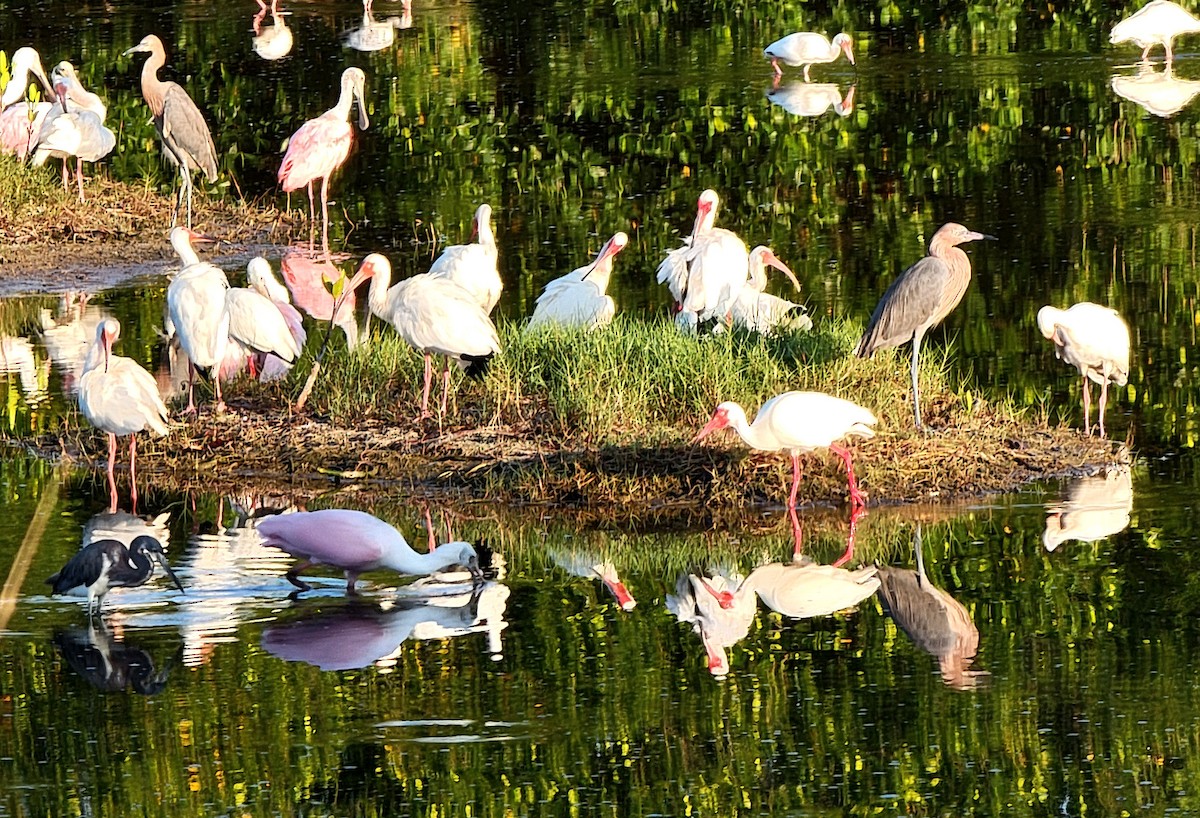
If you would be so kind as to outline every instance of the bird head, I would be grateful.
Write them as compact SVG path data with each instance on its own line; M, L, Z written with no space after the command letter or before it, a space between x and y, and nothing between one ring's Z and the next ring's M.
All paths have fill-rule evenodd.
M719 204L719 196L713 189L706 189L700 196L697 203L697 214L693 229L692 235L697 236L711 229L714 223L717 209Z
M131 552L142 552L148 555L161 565L165 572L180 592L185 592L182 585L168 563L161 543L153 537L146 535L140 535L134 539L130 547Z
M758 246L752 252L752 256L757 255L760 264L770 266L784 273L792 283L796 290L800 290L800 285L792 270L778 258L770 248L763 246Z
M623 232L618 232L611 237L601 249L596 259L584 275L584 279L598 269L604 270L611 268L610 260L622 250L628 244L628 235Z
M483 581L483 573L481 569L478 554L473 546L465 542L459 541L438 546L436 553L445 553L447 559L453 558L454 562L448 564L460 565L470 573L473 581L477 583Z
M106 318L97 325L97 341L102 347L104 353L105 363L105 371L107 372L113 346L115 342L119 337L120 331L120 325L118 320L114 318Z
M343 74L342 81L343 87L350 87L356 99L358 110L358 125L361 130L366 130L369 126L369 120L365 104L365 73L357 67L346 68Z
M53 87L42 66L37 51L29 47L21 47L13 54L10 66L10 76L14 78L23 77L27 79L29 74L33 74L51 96L55 93ZM10 82L4 89L4 94L0 101L0 108L6 107L18 101L25 96L27 89L27 82Z
M1064 311L1048 305L1043 307L1038 311L1037 318L1037 325L1041 333L1045 338L1050 339L1054 337L1058 326L1058 318Z
M735 601L734 595L730 591L726 590L716 591L705 577L699 577L702 586L717 602L724 611L733 608Z
M934 235L930 242L931 252L935 242L950 246L954 246L971 241L982 240L998 240L993 236L973 231L958 223L949 222L943 225Z
M842 50L851 64L855 65L855 59L853 53L853 40L849 35L843 32L836 35L833 39L832 44Z
M716 409L708 422L694 438L689 442L693 445L710 434L730 426L730 412L733 405L729 402L722 402Z
M352 291L369 279L379 276L390 279L391 273L391 266L389 260L383 255L379 253L371 253L363 259L357 272L348 285L348 290Z
M123 56L127 56L134 53L140 53L145 52L152 53L156 52L163 53L164 49L162 42L156 35L151 34L146 36L136 45L123 52Z

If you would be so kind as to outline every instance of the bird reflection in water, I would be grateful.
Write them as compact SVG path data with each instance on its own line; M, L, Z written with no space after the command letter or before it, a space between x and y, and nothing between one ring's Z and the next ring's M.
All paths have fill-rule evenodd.
M502 655L501 631L508 626L504 616L510 591L506 585L489 581L467 592L450 595L402 598L378 604L352 600L329 607L328 600L320 600L320 606L298 605L302 618L264 628L262 636L262 647L274 656L289 662L303 662L325 670L343 670L366 667L373 664L384 668L393 666L407 640L443 640L475 633L487 633L489 655L498 660Z
M143 695L153 695L162 691L166 686L173 661L169 661L164 667L157 668L151 656L145 651L123 640L118 640L102 625L93 625L86 628L74 627L58 631L53 638L53 643L66 664L93 687L104 692L123 692L127 690Z
M700 636L706 655L706 666L714 677L725 677L730 669L726 649L745 638L753 621L757 603L753 593L743 591L743 577L734 570L724 569L713 572L681 574L676 580L675 593L666 595L665 606L680 622L691 624L695 633Z
M1047 551L1053 551L1068 540L1091 542L1103 539L1122 531L1129 525L1133 502L1132 476L1128 466L1108 470L1105 474L1082 478L1070 482L1061 501L1047 506L1047 516L1043 542Z
M134 539L139 536L149 536L160 542L169 542L170 538L169 521L171 512L165 512L153 517L142 517L119 509L115 511L105 511L92 515L84 526L81 546L86 546L96 541L107 539L115 540L127 546L131 545Z
M775 85L766 90L765 95L771 103L794 115L804 117L818 117L831 108L838 115L844 117L852 113L854 108L855 85L850 85L843 99L839 85L828 83L816 83L795 82L784 85Z
M99 323L110 316L107 310L97 306L88 304L88 294L70 290L62 295L56 313L46 309L39 310L40 339L48 354L53 367L60 372L61 388L65 397L74 399L78 392L78 381L82 375L87 353L96 336L96 329Z
M970 668L978 651L979 633L965 607L943 590L932 585L927 576L923 560L922 531L919 523L914 536L917 570L887 566L878 568L879 597L885 612L909 637L915 645L938 660L941 677L948 686L960 690L971 690L985 685L990 677L989 672Z
M1200 91L1200 81L1175 78L1172 65L1168 63L1162 71L1156 71L1151 63L1141 63L1137 74L1132 76L1114 75L1111 79L1111 87L1117 95L1135 103L1154 115L1164 118L1172 117L1186 107Z
M569 549L565 550L550 550L549 555L554 563L572 576L601 581L615 599L623 611L631 611L636 605L636 601L620 579L616 566L610 561L594 551L585 549Z
M296 307L319 321L327 322L333 317L333 324L344 331L349 348L355 347L359 344L360 330L356 318L357 302L355 291L367 279L357 275L346 283L340 297L340 303L332 294L333 283L343 278L343 272L328 260L314 258L305 252L293 250L284 256L281 263L281 272ZM369 314L365 320L369 322Z
M47 386L51 361L38 362L33 345L27 338L15 336L0 336L0 375L17 374L21 392L28 406L37 407L49 399Z
M402 8L402 17L391 16L380 22L374 17L372 0L364 0L362 21L360 27L347 33L344 40L347 47L362 52L373 52L389 48L394 44L396 31L412 28L413 22L411 0L404 0Z
M277 0L272 0L269 8L262 0L258 0L259 10L253 19L253 30L252 47L255 53L265 60L272 61L281 59L291 52L293 45L293 34L286 24L285 13L279 10ZM273 23L267 27L262 25L269 10Z

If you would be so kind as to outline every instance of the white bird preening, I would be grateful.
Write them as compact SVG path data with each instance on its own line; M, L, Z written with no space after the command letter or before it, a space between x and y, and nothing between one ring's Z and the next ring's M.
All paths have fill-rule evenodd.
M823 34L812 32L798 32L786 36L768 45L764 50L764 56L770 58L777 79L782 76L782 70L779 65L780 60L790 66L803 66L803 75L806 82L810 81L809 72L811 65L834 62L842 52L851 64L855 65L852 37L844 32L836 35L831 41Z
M205 238L188 228L177 226L170 233L171 243L185 265L170 283L167 293L168 317L189 360L188 403L185 413L190 414L196 411L193 393L196 367L208 368L213 377L218 411L224 411L224 405L217 369L224 359L229 338L230 314L225 300L229 285L225 273L213 264L200 260L191 243Z
M1037 324L1042 334L1054 344L1056 356L1079 370L1082 377L1083 403L1086 433L1091 435L1090 414L1090 380L1101 385L1098 410L1100 437L1105 437L1104 415L1109 382L1119 386L1126 386L1129 369L1130 337L1128 326L1114 309L1089 302L1080 302L1065 310L1046 305L1037 314Z
M1182 34L1200 32L1200 20L1179 5L1169 0L1153 0L1133 14L1115 25L1110 36L1110 44L1116 44L1132 41L1143 49L1141 61L1148 62L1150 50L1156 45L1162 45L1165 50L1165 61L1169 66L1173 60L1173 39Z
M266 294L262 266L266 267L266 275L271 276L269 262L259 257L252 260L248 266L248 278L253 278L250 288L231 288L226 291L226 307L229 314L229 333L231 342L240 346L247 357L252 359L256 355L277 357L290 366L300 358L301 345L280 306ZM259 286L255 286L253 281L259 282Z
M120 334L120 323L114 318L106 318L97 325L95 342L89 351L79 385L78 404L85 417L97 428L106 433L109 444L107 474L110 493L110 512L116 512L117 494L114 472L118 436L129 436L131 499L135 511L137 502L136 471L136 433L149 429L160 436L168 433L167 410L159 396L157 384L153 376L132 359L112 354L112 346Z
M84 162L96 162L111 153L116 144L115 134L104 123L107 108L99 96L84 89L71 64L65 61L59 63L52 72L53 84L58 100L59 113L50 112L38 135L32 161L35 166L41 166L51 157L62 159L62 176L64 191L68 185L68 160L73 156L76 161L76 175L80 203L85 201L82 168Z
M448 279L422 273L391 286L391 264L382 254L367 255L353 281L356 285L366 278L371 279L368 301L372 313L391 324L402 339L425 356L424 383L420 420L429 417L428 404L432 375L432 358L434 354L445 356L441 413L446 413L450 378L449 361L453 360L469 377L482 378L491 360L501 349L496 328L482 306L464 289Z
M307 333L303 325L303 319L299 312L292 304L287 288L276 279L268 261L262 257L256 257L249 262L247 268L247 280L251 288L269 300L281 315L293 339L298 356L307 341ZM265 381L274 380L284 376L290 370L293 363L286 362L281 356L267 355L262 363L260 379Z
M591 329L607 326L616 314L615 302L606 292L613 267L613 259L628 244L628 235L618 231L605 243L594 261L548 283L539 297L533 314L526 328L530 330L548 326Z
M852 437L872 438L876 417L868 410L852 402L818 392L789 391L773 397L761 406L752 424L739 404L729 401L719 404L710 420L692 440L693 445L712 432L731 426L748 446L761 451L787 451L791 459L793 468L793 481L788 502L788 508L795 508L801 473L798 456L822 448L828 448L842 459L845 465L851 506L864 506L867 498L858 488L853 470L851 452L837 443Z
M731 306L729 314L733 325L765 335L770 335L778 329L792 329L806 331L812 328L812 322L803 306L765 292L767 282L766 267L771 266L785 273L797 291L801 288L793 272L768 247L759 245L750 252L748 264L748 279Z
M432 276L452 281L467 291L487 313L491 313L501 296L503 284L498 271L498 252L491 223L492 209L487 203L479 205L474 215L472 232L477 238L476 243L448 246L432 264L428 272Z
M21 47L13 54L10 65L10 79L0 96L0 153L15 155L19 159L24 159L29 153L52 106L49 100L31 104L25 100L31 77L38 80L51 99L55 96L55 90L42 66L38 52L31 47Z

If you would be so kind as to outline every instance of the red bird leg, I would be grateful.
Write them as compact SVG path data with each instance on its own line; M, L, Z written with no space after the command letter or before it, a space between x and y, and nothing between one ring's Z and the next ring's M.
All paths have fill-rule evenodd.
M788 507L792 509L796 508L797 495L801 477L801 472L798 453L793 452L791 455L793 470L793 482L789 498Z
M424 508L424 514L427 527L428 537L428 551L432 552L436 550L436 541L434 529L428 505L426 504Z
M431 354L426 351L425 356L424 385L421 410L418 420L422 420L431 416L428 410L428 402L432 377L432 361Z
M130 453L131 495L132 513L136 515L137 511L137 503L138 499L136 473L136 434L130 434Z
M788 511L790 518L794 542L793 560L795 561L801 558L803 550L803 535L801 525L794 507L790 507Z
M1091 435L1090 414L1090 389L1088 377L1085 373L1083 376L1083 384L1082 388L1083 394L1083 401L1085 420L1085 433L1089 436Z
M830 449L841 458L845 464L849 491L852 507L865 507L866 503L866 497L858 488L852 465L851 453L846 449L835 444L831 444Z
M114 466L117 454L117 444L115 434L108 433L109 450L107 468L107 477L110 494L110 513L115 513L118 505L118 495L115 481Z
M850 520L849 532L846 549L841 557L833 563L833 566L839 568L848 563L853 557L855 547L856 529L858 522L866 513L865 508L860 506L852 509Z
M1106 433L1104 423L1104 416L1107 399L1107 389L1108 379L1106 374L1101 384L1098 408L1099 435L1102 439L1106 437Z
M451 376L449 365L449 360L447 357L444 361L442 376L443 386L443 392L442 396L440 413L443 417L447 411L448 403L448 399Z

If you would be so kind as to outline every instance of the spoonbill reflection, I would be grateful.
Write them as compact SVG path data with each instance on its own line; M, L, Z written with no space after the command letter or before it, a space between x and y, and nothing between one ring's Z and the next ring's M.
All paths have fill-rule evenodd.
M1133 492L1131 471L1127 466L1108 469L1105 474L1075 479L1068 484L1062 501L1048 505L1043 542L1047 551L1053 551L1064 542L1071 540L1091 542L1107 538L1125 529L1130 523L1130 516L1133 506Z
M391 16L380 22L374 17L371 0L364 0L362 21L360 27L345 34L345 43L348 48L363 52L373 52L389 48L395 43L395 31L412 28L413 22L411 0L403 0L402 17Z
M286 254L281 261L281 275L298 308L319 321L329 321L333 316L333 324L342 330L346 337L348 347L353 348L359 345L361 335L356 315L357 301L355 290L368 278L364 276L351 279L344 288L339 305L326 285L341 279L343 273L328 260L316 260L304 253L292 251ZM335 305L338 310L334 318Z
M1100 384L1100 394L1098 407L1099 437L1105 437L1104 415L1109 382L1119 387L1127 384L1129 370L1130 336L1128 327L1116 310L1089 302L1080 302L1065 310L1046 305L1037 314L1037 324L1042 334L1053 343L1057 358L1078 369L1082 378L1082 394L1086 434L1091 435L1090 414L1090 381Z
M287 25L285 16L277 7L278 0L272 0L269 8L262 0L258 0L259 10L253 19L253 29L252 48L256 54L265 60L272 61L281 59L289 54L293 47L293 34ZM262 24L269 9L273 24L267 27Z
M1117 44L1132 41L1143 49L1141 61L1148 61L1150 49L1156 45L1162 45L1165 50L1165 60L1168 65L1173 61L1173 39L1182 34L1200 32L1200 20L1179 5L1169 0L1153 0L1133 14L1115 25L1110 36L1110 44Z
M1177 79L1173 73L1173 66L1168 63L1162 71L1156 71L1149 63L1142 63L1136 76L1114 75L1111 80L1112 89L1119 96L1139 105L1151 114L1165 118L1173 116L1189 104L1200 91L1200 81Z
M855 65L852 37L844 32L837 34L831 41L823 34L812 32L798 32L786 36L768 45L764 50L764 56L770 58L776 77L782 77L782 70L779 65L780 60L790 66L803 66L804 82L810 82L809 70L812 64L833 63L843 52L851 65Z
M784 85L777 85L766 90L765 94L769 101L794 115L805 117L818 117L831 108L838 115L844 117L852 113L854 108L855 85L850 85L844 99L837 84L797 82Z

